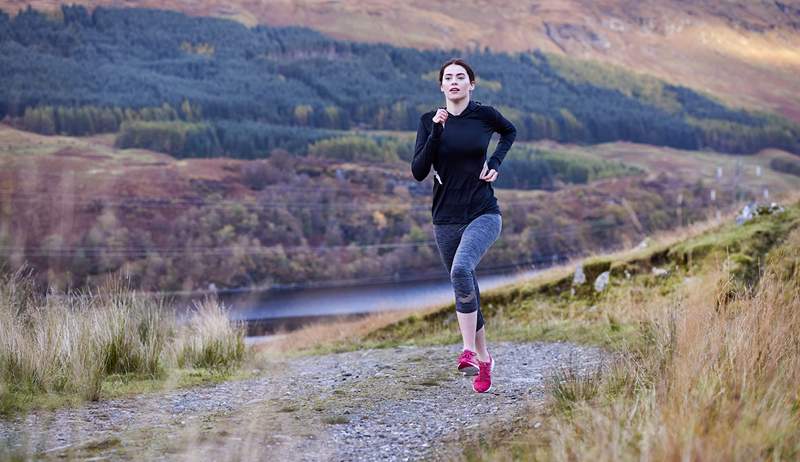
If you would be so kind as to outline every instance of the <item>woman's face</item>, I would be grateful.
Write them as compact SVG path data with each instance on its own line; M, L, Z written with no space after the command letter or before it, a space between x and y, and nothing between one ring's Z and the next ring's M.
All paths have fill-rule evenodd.
M470 91L474 90L474 83L470 82L466 69L462 66L457 64L451 64L446 67L443 74L441 85L441 90L449 100L456 102L468 97Z

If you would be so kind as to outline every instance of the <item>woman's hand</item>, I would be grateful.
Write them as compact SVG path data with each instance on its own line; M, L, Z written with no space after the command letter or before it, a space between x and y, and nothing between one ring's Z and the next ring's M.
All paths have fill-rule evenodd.
M439 107L436 113L433 117L432 119L433 123L440 123L444 126L449 114L446 109L440 108Z
M493 169L489 170L486 162L485 162L481 173L479 178L488 182L493 182L497 179L498 175L497 171Z

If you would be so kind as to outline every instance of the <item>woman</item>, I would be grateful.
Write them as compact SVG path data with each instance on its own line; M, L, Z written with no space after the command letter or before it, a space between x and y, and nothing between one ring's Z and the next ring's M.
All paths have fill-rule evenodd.
M491 390L491 373L495 362L487 350L484 321L480 309L480 295L475 273L475 268L489 247L499 236L502 226L501 214L491 184L498 178L498 170L516 135L516 128L494 108L471 100L470 93L475 88L475 75L470 66L461 59L451 59L442 65L439 73L440 89L444 93L446 106L423 114L420 119L412 164L412 172L415 179L422 182L434 168L432 215L435 238L441 258L449 273L454 292L457 317L463 341L463 351L458 359L458 370L467 375L475 375L472 388L480 394ZM494 131L501 135L498 146L487 162L486 157L488 145Z

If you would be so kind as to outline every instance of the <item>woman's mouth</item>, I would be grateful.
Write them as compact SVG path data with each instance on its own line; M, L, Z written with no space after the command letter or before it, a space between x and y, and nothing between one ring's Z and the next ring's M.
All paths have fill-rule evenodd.
M451 90L450 88L450 93L458 93L460 90L457 88L452 88Z

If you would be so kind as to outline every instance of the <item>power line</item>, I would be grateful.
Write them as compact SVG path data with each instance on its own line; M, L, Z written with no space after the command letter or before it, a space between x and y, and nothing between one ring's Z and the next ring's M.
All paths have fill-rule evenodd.
M289 209L297 208L312 209L336 209L347 210L351 209L364 210L377 210L402 208L422 211L430 208L430 205L420 204L409 205L405 203L359 203L329 202L273 202L256 204L243 202L231 202L226 204L218 203L182 202L156 203L142 202L138 203L128 200L124 202L105 202L99 201L71 202L75 204L89 206L118 207L133 207L145 209L164 209L185 206L191 206L207 208L218 207L228 207L237 205L259 210L276 209L282 208ZM45 198L33 200L20 200L14 201L29 204L36 204L49 201Z
M13 256L21 253L27 256L50 257L65 257L90 254L97 254L103 256L145 256L155 253L172 256L191 255L228 255L245 251L249 253L270 253L275 251L274 246L268 247L262 246L240 246L235 245L227 247L207 246L163 247L142 248L122 246L84 247L64 247L60 248L44 247L28 247L0 246L0 255L7 256ZM429 246L436 246L435 241L417 241L415 242L367 244L357 244L353 243L340 245L312 246L297 245L293 246L279 246L284 250L305 250L320 251L341 249L348 250L374 248L395 248ZM625 227L627 223L611 223L598 220L571 224L561 229L551 230L533 235L534 240L557 236L574 238L581 230L586 229L591 231Z
M0 246L0 255L12 255L6 252L22 251L28 256L69 256L84 253L96 253L104 255L139 255L146 256L153 253L175 255L197 254L226 255L242 251L246 251L250 253L270 253L275 251L273 247L255 246L233 246L216 248L212 247L182 248L119 248L97 247L49 248L27 248ZM391 248L414 247L434 245L434 241L424 242L394 243L384 244L356 244L332 246L281 246L282 249L302 249L319 251L326 250L360 248Z
M306 187L300 186L294 186L283 184L269 184L253 191L258 192L267 190L296 191L302 192L309 191L315 192L319 191L332 192L350 193L356 190L369 190L368 186L361 184L353 184L350 186L341 187L325 186L310 186ZM0 193L9 194L35 194L48 195L48 191L25 190L25 186L13 189L0 189ZM157 185L166 183L155 183ZM93 197L102 197L100 196L90 196Z
M180 296L268 292L274 290L296 290L330 288L343 288L385 283L402 283L437 280L447 275L443 265L441 271L431 272L416 272L416 276L408 277L381 276L366 278L357 278L330 280L309 281L301 283L287 283L224 289L202 289L183 291L136 291L140 294L150 296ZM480 273L484 275L491 275L502 274L502 270L530 267L535 265L563 263L581 255L577 253L566 253L564 254L555 254L489 267L479 267Z
M114 202L97 199L84 199L80 200L70 199L68 203L89 206L135 207L147 209L172 208L179 206L211 207L220 206L243 206L250 209L299 208L334 209L379 209L400 207L412 210L429 210L431 205L427 201L416 204L409 204L405 202L371 202L363 203L341 202L261 202L226 200L222 201L182 200L155 198L150 199L142 198L126 198L121 202ZM498 199L498 204L506 206L523 205L532 205L537 203L537 198L505 201ZM52 196L44 196L40 198L27 197L19 198L11 198L13 202L30 203L53 202ZM66 201L62 195L62 203ZM263 198L264 201L270 198Z

